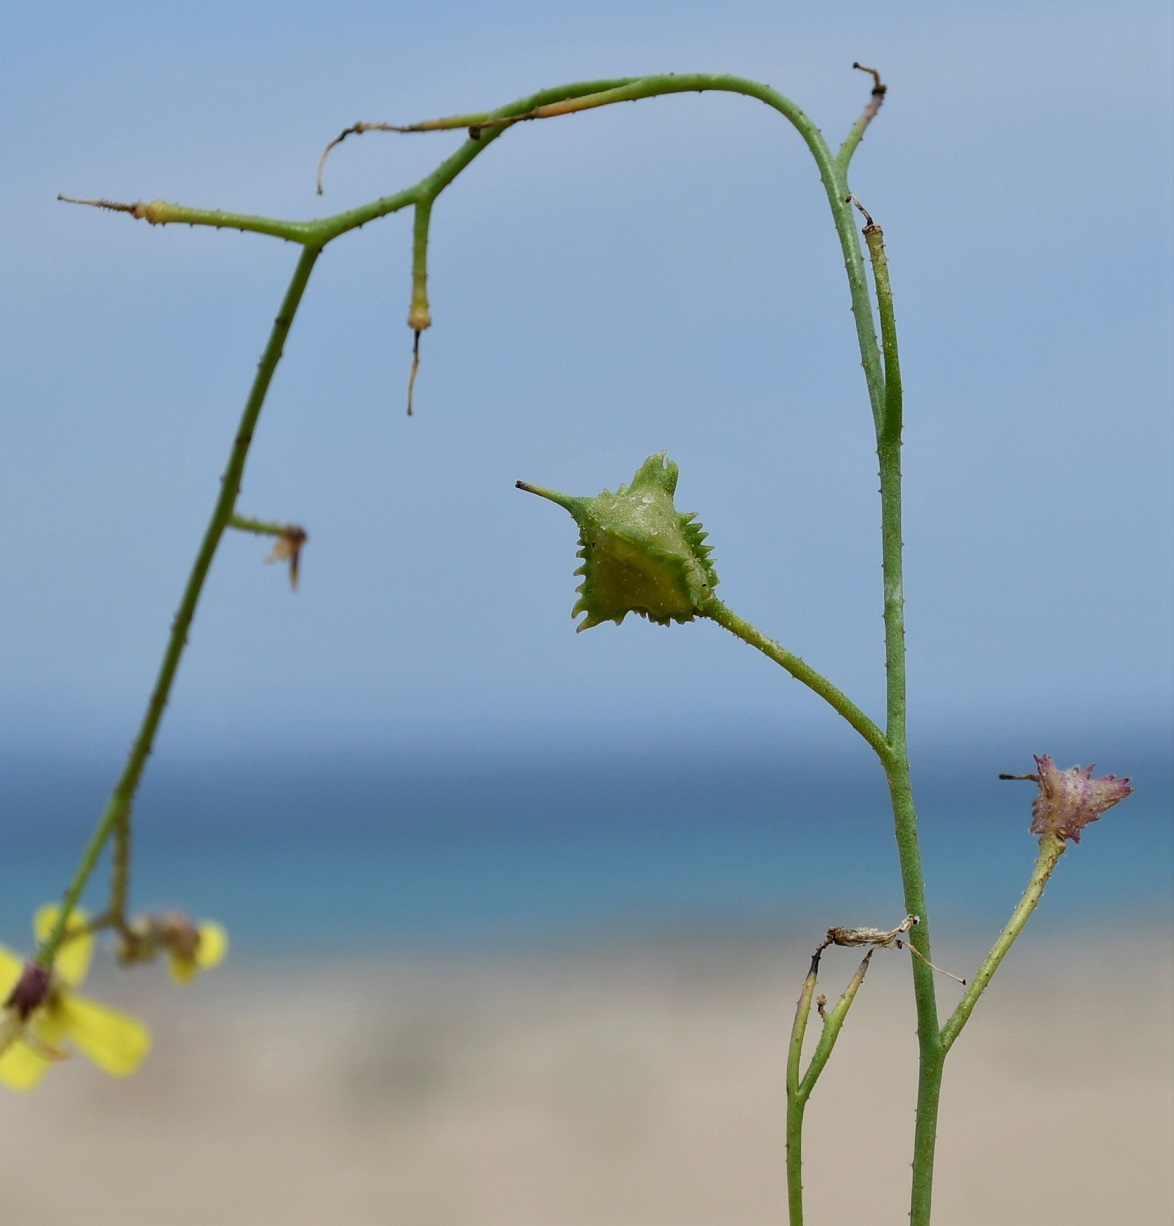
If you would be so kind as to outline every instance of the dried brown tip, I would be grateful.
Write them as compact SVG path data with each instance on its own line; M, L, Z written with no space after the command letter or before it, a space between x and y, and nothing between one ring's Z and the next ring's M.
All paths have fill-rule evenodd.
M413 416L413 406L414 388L420 364L420 343L421 329L414 329L413 356L410 373L407 396L407 416Z

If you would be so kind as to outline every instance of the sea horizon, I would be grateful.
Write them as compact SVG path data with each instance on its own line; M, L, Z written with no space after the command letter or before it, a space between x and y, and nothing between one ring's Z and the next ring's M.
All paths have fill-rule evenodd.
M238 955L331 957L341 953L540 950L629 940L742 938L774 940L836 924L893 925L904 915L883 777L868 754L757 744L659 746L649 751L543 744L510 750L400 755L332 751L177 759L154 762L136 804L134 910L178 908L227 923ZM1001 924L1027 883L1037 848L1028 831L1033 784L998 781L999 769L1031 770L1032 761L1009 760L997 737L921 753L915 763L922 848L936 931L961 931ZM1040 932L1147 924L1174 917L1174 791L1168 747L1159 736L1108 747L1097 773L1131 774L1136 792L1092 826L1061 861L1033 925ZM0 756L0 942L21 943L33 909L65 888L119 763L28 751ZM107 872L100 869L86 898L101 907Z

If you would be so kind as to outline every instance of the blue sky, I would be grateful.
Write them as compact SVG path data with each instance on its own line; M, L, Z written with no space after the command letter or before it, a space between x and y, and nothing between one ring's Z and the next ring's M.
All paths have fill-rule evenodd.
M322 201L313 194L315 160L327 140L356 119L401 121L486 107L565 80L663 70L736 72L789 93L837 143L869 94L854 58L881 68L891 93L854 162L853 187L887 232L906 383L907 585L912 723L923 739L1014 726L1023 748L1086 760L1120 730L1169 731L1172 663L1171 17L1165 4L1021 4L494 4L285 4L245 2L183 8L70 4L9 10L4 35L3 417L0 421L0 731L9 748L120 755L139 718L257 359L296 255L274 239L148 226L53 202L57 193L169 201L294 217L333 212L413 183L460 138L363 136L335 152ZM775 668L708 623L665 630L636 620L573 634L575 528L560 510L514 491L518 477L576 494L614 487L662 448L681 465L678 507L699 512L713 542L723 598L880 715L883 690L875 457L840 259L814 166L790 127L755 102L713 95L655 100L510 132L436 205L431 246L432 331L425 336L415 419L405 418L409 217L393 217L338 242L320 262L261 422L244 484L241 512L304 523L311 535L296 596L253 537L226 538L205 593L159 746L173 754L350 749L380 753L454 744L597 743L691 735L840 742L831 714Z

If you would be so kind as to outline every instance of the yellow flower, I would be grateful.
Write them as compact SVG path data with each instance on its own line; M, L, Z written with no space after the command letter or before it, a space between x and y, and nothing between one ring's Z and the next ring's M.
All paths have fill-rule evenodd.
M117 956L124 965L153 961L162 950L167 954L170 975L175 983L189 983L200 970L212 968L222 962L228 951L228 934L222 925L211 921L194 922L182 912L175 911L159 915L150 915L137 918L125 929Z
M66 1055L65 1042L72 1044L105 1073L121 1077L134 1073L148 1053L151 1041L149 1031L137 1020L72 991L86 978L95 940L90 933L68 938L60 947L52 972L32 963L23 963L19 957L0 945L0 991L4 1004L0 1019L0 1081L12 1090L25 1091L36 1085L52 1063ZM55 905L39 909L33 925L38 942L50 933L59 910ZM69 928L77 929L85 923L85 914L74 910Z
M163 917L159 922L160 944L168 955L169 972L174 982L185 983L193 979L200 970L212 968L220 963L228 952L228 935L223 926L210 920L194 924L182 914L172 914Z

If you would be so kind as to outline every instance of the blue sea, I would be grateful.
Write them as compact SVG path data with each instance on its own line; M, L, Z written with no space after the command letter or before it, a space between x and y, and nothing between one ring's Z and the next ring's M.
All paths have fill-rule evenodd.
M382 952L544 950L657 937L815 937L831 924L894 926L904 914L884 782L869 755L733 746L701 752L667 745L643 754L591 747L389 757L357 754L271 754L248 761L213 755L204 760L153 761L135 808L134 910L177 908L227 924L237 956L325 958ZM997 781L997 771L1033 769L979 744L915 757L919 818L933 919L938 930L998 929L1026 886L1037 847L1027 830L1034 784ZM1119 929L1174 917L1174 782L1167 745L1132 743L1102 761L1102 769L1133 775L1135 794L1103 816L1062 859L1032 926L1041 931ZM24 946L31 911L63 890L120 764L25 754L0 758L0 943ZM104 863L87 898L101 908L107 869Z

